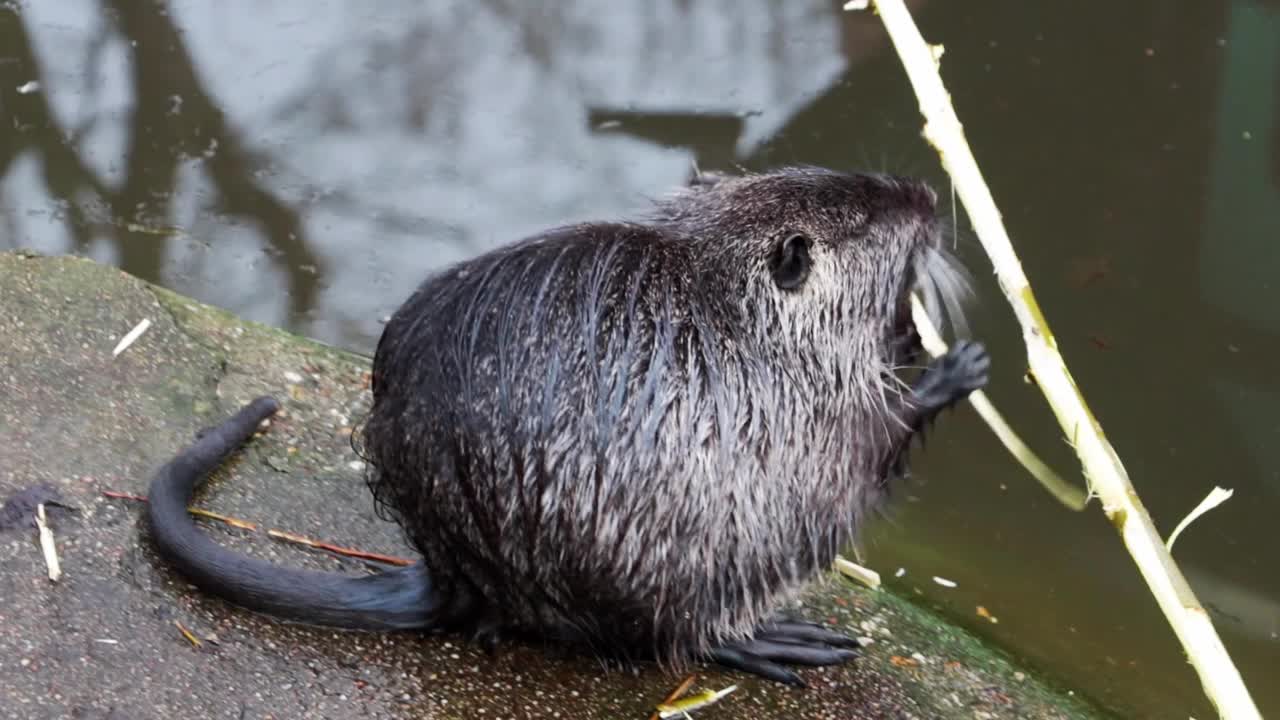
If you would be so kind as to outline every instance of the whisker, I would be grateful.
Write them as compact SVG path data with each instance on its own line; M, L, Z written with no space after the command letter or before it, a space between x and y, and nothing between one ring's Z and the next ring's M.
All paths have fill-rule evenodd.
M917 286L927 314L940 331L949 326L958 335L967 335L968 329L964 314L965 301L972 296L972 284L971 277L951 254L944 249L928 247L917 253L915 265Z

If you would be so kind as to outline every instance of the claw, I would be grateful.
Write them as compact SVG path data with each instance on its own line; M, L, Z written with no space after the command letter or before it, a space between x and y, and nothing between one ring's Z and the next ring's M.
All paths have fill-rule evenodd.
M785 641L798 641L820 643L842 648L858 648L862 646L856 639L829 629L815 623L785 619L780 619L772 624L764 626L758 634L756 638Z
M714 648L709 655L710 659L726 667L798 687L806 687L805 683L792 671L784 667L782 663L811 666L826 666L842 664L858 656L857 648L861 647L857 640L814 623L786 618L778 618L762 626L754 638Z
M500 628L497 623L485 623L480 626L473 635L473 639L486 654L492 658L496 655L501 636Z
M843 648L832 648L814 644L804 644L792 642L758 639L747 645L753 653L774 661L801 665L822 666L839 664L858 656L855 651Z
M985 386L989 381L990 359L983 344L966 340L957 343L944 355L934 360L915 384L914 394L925 409L924 416L930 421L939 411L951 407L974 391Z
M711 659L723 666L743 672L760 676L773 681L782 683L795 687L804 688L808 685L794 672L778 664L756 655L729 647L713 649L710 654Z

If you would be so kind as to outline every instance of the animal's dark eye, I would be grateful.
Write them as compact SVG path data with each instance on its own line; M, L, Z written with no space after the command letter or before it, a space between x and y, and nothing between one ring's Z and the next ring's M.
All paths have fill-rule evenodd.
M810 252L811 240L803 234L793 233L786 236L776 244L770 258L771 272L777 286L784 290L796 290L805 282L811 266Z

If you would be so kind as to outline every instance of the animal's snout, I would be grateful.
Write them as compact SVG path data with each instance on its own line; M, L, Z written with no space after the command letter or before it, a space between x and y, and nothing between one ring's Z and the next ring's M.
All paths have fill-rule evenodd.
M936 212L938 198L936 192L926 183L916 179L903 179L902 184L902 191L906 204L912 209L931 216Z
M937 194L928 184L918 178L881 174L874 177L883 193L886 206L910 211L930 217L935 213L937 204Z

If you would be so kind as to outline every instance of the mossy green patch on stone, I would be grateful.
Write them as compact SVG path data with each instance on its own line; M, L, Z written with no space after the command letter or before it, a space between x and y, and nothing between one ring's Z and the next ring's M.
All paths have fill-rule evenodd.
M1083 697L1074 695L1037 672L1017 664L1017 659L932 611L888 589L870 590L842 577L835 577L822 592L811 595L806 604L816 613L838 614L843 607L840 601L857 603L862 618L870 618L870 625L862 627L875 641L867 650L867 660L876 663L877 670L895 676L924 707L924 717L947 717L948 698L961 698L967 707L1003 718L1002 710L1017 710L1016 717L1111 717ZM837 587L844 586L844 598Z

